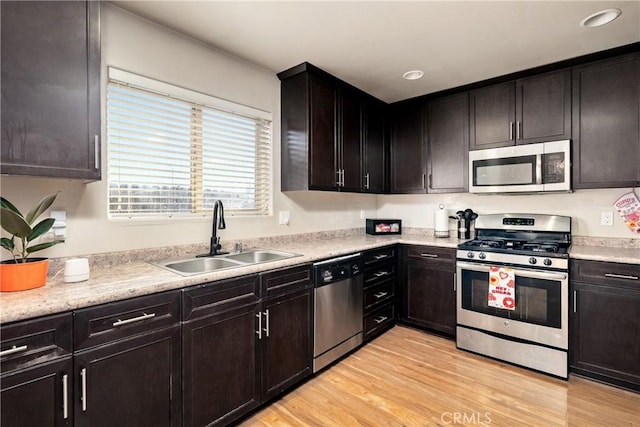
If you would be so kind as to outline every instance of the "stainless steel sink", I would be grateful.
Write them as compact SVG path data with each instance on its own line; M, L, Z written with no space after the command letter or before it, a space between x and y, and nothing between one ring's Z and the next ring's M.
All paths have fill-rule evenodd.
M217 256L213 257L198 257L176 260L175 259L158 262L153 264L185 276L201 274L226 269L235 268L268 262L276 261L293 257L300 255L281 251L256 249L243 252Z

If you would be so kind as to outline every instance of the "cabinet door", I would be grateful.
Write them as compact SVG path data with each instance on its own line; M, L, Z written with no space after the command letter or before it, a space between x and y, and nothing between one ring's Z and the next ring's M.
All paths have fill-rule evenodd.
M594 285L577 282L572 284L574 289L573 298L574 311L572 315L571 336L571 370L608 382L640 391L640 364L637 359L640 354L640 288L621 288L609 286Z
M25 175L91 179L100 179L98 135L100 135L100 100L99 91L100 77L99 2L66 1L46 2L1 1L1 14L2 110L1 117L2 129L1 160L3 173Z
M458 94L430 101L426 107L427 123L426 129L427 135L428 181L427 192L432 193L459 192L466 192L468 188L468 166L469 124L468 92Z
M4 427L19 427L68 426L73 425L72 419L73 411L71 406L73 402L71 392L73 388L71 380L72 366L71 356L57 361L39 365L16 373L4 373L0 379L0 400L2 404L1 409L0 424Z
M379 101L368 99L365 104L365 129L363 153L364 182L362 187L365 192L378 193L383 193L386 189L386 179L388 172L387 156L385 156L386 144L385 146L386 111L385 104Z
M337 136L336 132L337 118L336 110L337 104L337 91L335 85L311 75L310 80L310 108L309 163L310 189L323 190L337 190Z
M516 84L516 109L517 113L516 122L516 144L522 144L567 139L571 139L571 77L570 70L563 70L557 72L549 73L518 80Z
M600 188L631 187L640 186L640 54L631 54L574 68L573 73L573 135L574 139L573 168L573 188Z
M120 425L143 426L155 427L160 426L181 426L181 382L180 327L177 325L166 329L147 333L74 354L74 378L76 394L75 403L75 425L96 427L101 426L110 427Z
M391 150L391 193L426 193L425 181L426 177L425 162L426 152L423 140L422 119L422 105L417 102L408 102L396 104L392 107Z
M197 319L183 324L183 370L184 392L183 407L184 415L183 426L227 425L260 404L260 387L257 332L259 311L257 303L218 314Z
M341 190L357 192L360 191L362 176L361 158L362 128L361 105L362 101L360 95L356 91L344 88L341 92L341 122L340 167L343 173Z
M471 91L469 99L470 105L470 146L471 150L515 145L515 82L508 82Z
M312 288L307 290L270 299L263 302L262 312L264 329L261 342L262 354L263 401L273 397L310 375L312 371L313 338L312 327Z

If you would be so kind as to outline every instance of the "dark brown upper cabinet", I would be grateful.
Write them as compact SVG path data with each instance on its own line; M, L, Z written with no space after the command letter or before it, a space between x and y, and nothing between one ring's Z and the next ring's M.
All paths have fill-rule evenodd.
M423 126L422 101L416 100L395 103L391 107L390 182L390 193L426 193L426 148L423 137Z
M634 187L640 185L640 54L636 53L588 64L573 69L573 187L577 189L586 188L601 188Z
M470 91L470 149L472 150L565 139L571 139L571 77L570 70L559 70L477 89Z
M308 63L304 63L278 74L281 81L282 135L282 177L281 191L316 190L362 192L383 191L385 178L384 129L385 104Z
M1 128L1 173L7 174L71 178L94 180L100 179L100 2L56 1L1 1L1 10Z
M468 158L469 136L469 111L468 92L462 93L431 100L427 104L425 110L426 117L425 121L426 127L425 137L427 142L427 193L466 192L468 189Z

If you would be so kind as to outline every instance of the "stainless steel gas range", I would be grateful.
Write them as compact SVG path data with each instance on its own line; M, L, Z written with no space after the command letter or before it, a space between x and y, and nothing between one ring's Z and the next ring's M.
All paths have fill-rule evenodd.
M564 378L568 378L568 311L569 307L568 272L568 252L571 242L571 217L534 214L481 214L476 221L476 239L458 245L457 253L457 320L456 339L458 348L488 356Z

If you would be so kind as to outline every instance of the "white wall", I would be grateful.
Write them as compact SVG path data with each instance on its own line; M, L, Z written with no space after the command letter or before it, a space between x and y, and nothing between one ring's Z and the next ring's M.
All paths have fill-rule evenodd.
M103 2L102 9L102 86L103 124L107 67L112 66L267 111L273 112L273 187L274 191L273 208L274 215L267 217L233 217L226 215L227 230L219 232L223 240L348 228L363 226L359 211L375 212L376 196L319 192L305 192L286 194L280 193L280 84L275 74L190 39ZM25 211L44 194L60 191L54 207L67 210L68 227L66 243L45 251L48 257L69 256L194 243L208 243L211 231L211 217L187 220L139 221L129 220L109 221L107 217L106 147L103 143L103 180L87 184L68 180L2 176L2 195ZM278 212L282 210L290 211L290 225L282 226L277 224ZM2 258L8 258L8 252L3 251ZM103 125L103 141L106 133Z
M499 213L539 213L572 216L572 235L581 236L624 238L640 238L640 235L632 233L626 226L612 205L619 197L631 191L630 187L616 189L578 190L573 193L552 193L540 195L478 195L465 193L436 195L391 195L378 197L378 215L382 218L403 218L403 226L434 228L433 220L434 210L438 209L442 202L452 215L458 210L469 208L480 214ZM612 227L600 225L602 211L614 211L614 223ZM455 221L451 221L449 229L455 229ZM636 190L636 194L640 195L640 191Z

